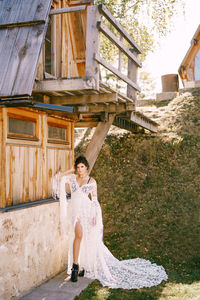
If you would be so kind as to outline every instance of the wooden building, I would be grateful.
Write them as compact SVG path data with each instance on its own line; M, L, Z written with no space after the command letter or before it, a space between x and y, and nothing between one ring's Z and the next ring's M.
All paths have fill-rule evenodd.
M183 86L186 88L191 88L200 87L200 25L199 25L193 37L192 38L190 47L187 52L180 66L178 71L180 76L182 80Z
M67 239L60 230L59 215L59 203L52 200L51 195L52 176L57 172L71 167L74 161L74 127L96 127L93 137L85 153L92 168L109 129L112 124L136 133L141 127L153 132L157 132L157 124L136 110L135 104L136 94L140 89L137 83L137 68L142 66L139 57L141 49L119 23L103 5L95 6L91 0L1 0L0 5L0 190L0 224L3 246L0 250L0 256L4 258L0 270L7 270L0 277L0 281L4 288L0 292L0 299L9 299L20 294L59 272L66 266L67 260L66 255ZM119 50L118 62L114 65L104 59L100 50L101 35L105 37ZM102 67L127 84L127 93L123 94L107 85L101 73ZM126 57L127 67L127 74L122 73L122 55Z

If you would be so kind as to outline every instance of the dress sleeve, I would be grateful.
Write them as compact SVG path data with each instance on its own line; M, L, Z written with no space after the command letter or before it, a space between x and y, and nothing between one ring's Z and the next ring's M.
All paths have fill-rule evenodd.
M58 199L60 199L60 196L61 192L65 193L65 184L68 183L69 185L70 181L70 180L72 176L72 174L71 174L64 176L60 179L59 177L59 173L55 174L52 180L52 197L57 200Z
M57 200L59 199L60 213L60 227L63 234L66 235L67 231L67 209L66 192L65 185L66 183L70 183L70 180L72 176L72 174L64 176L60 179L59 177L59 173L58 173L53 177L52 182L52 194L53 198Z
M96 180L91 186L91 193L92 209L92 217L96 217L98 212L100 208L100 205L98 201L97 191L97 187Z

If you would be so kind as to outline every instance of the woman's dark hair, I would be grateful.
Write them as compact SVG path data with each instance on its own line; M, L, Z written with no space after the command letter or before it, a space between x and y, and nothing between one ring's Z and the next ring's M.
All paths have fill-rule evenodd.
M83 163L87 168L88 170L89 168L89 164L85 156L79 156L75 161L75 169L76 169L78 164Z

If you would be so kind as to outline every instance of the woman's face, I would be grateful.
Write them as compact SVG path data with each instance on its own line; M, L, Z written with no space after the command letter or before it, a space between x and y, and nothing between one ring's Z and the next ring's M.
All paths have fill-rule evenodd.
M87 174L87 168L83 163L79 163L77 166L76 170L78 174L78 175L82 175L83 176Z

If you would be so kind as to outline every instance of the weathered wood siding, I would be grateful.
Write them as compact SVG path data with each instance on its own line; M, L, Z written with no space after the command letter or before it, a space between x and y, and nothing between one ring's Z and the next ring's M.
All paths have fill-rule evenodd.
M36 0L32 1L22 0L2 0L0 4L0 66L1 64L0 73L0 96L31 95L37 69L39 57L41 51L48 22L48 15L51 5L52 0Z
M14 108L3 108L0 113L1 126L0 127L1 146L0 161L0 178L1 194L0 192L1 207L3 207L46 198L51 197L52 191L52 178L54 174L60 170L64 170L71 167L73 163L73 123L72 121L54 117L49 118L44 112L37 112L29 110L25 110ZM27 139L26 140L8 137L8 117L10 113L17 115L19 113L25 116L28 114L35 118L37 115L38 125L38 139L32 141ZM69 144L56 144L48 142L48 120L53 121L57 124L61 124L67 128L67 132Z
M52 54L51 52L52 58L51 60L52 64L51 69L52 69L51 73L55 78L61 78L85 77L85 62L86 40L86 32L87 10L82 10L84 11L80 11L55 15L51 17L51 24ZM45 44L43 50L40 57L39 64L37 71L37 79L41 80L45 78L49 78L49 75L45 73ZM73 1L62 0L58 1L52 1L52 8L56 9L68 7L74 5ZM79 4L77 1L77 5L81 5L81 0ZM86 3L86 5L90 5L90 3Z

